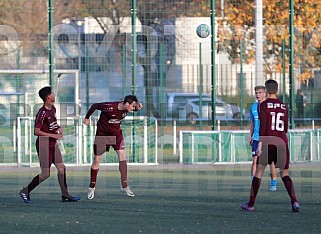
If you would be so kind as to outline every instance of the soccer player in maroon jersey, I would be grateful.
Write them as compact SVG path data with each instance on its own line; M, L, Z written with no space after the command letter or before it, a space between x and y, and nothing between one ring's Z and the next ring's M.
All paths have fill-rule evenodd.
M137 111L142 109L142 104L138 102L137 97L133 95L129 95L125 97L123 101L110 102L96 103L91 106L86 115L84 119L84 124L88 126L90 123L89 119L92 114L96 109L101 111L99 119L97 123L97 127L95 139L94 144L94 160L91 167L90 180L90 184L88 190L87 198L91 200L94 196L95 189L97 176L99 169L99 164L102 158L102 156L105 152L109 152L110 147L113 147L116 152L118 156L119 164L119 169L121 177L121 191L125 193L130 197L134 197L134 193L129 189L127 181L127 164L125 152L125 148L123 135L120 126L121 122L126 116L128 112Z
M21 197L25 203L31 203L30 196L30 192L50 176L50 168L52 163L56 166L58 173L58 180L62 195L62 202L72 202L80 200L80 197L76 196L73 196L68 193L68 189L66 181L66 171L62 156L57 141L63 138L63 129L58 125L56 117L56 109L54 105L55 99L55 95L52 91L52 87L48 86L39 90L39 97L43 100L44 104L39 110L36 116L34 128L34 134L37 136L36 145L41 171L41 173L34 177L27 187L24 187L19 193Z
M241 204L242 210L253 211L256 198L260 185L262 176L267 165L275 164L275 167L280 169L280 175L291 200L292 212L299 212L300 206L295 195L294 186L289 174L289 163L290 159L287 134L288 128L288 109L285 104L280 101L277 97L276 94L278 90L278 83L274 80L270 79L265 82L265 86L268 94L268 98L260 104L259 110L260 128L260 145L259 150L260 152L257 159L257 169L252 182L251 190L249 202Z

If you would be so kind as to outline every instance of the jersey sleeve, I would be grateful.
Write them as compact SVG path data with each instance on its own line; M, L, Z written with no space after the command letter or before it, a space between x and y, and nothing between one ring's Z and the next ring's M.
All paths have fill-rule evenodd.
M44 121L46 117L46 111L41 111L41 110L37 113L34 126L36 128L41 128L43 125Z
M107 103L108 102L105 102L101 103L94 103L90 108L87 113L85 117L86 119L90 119L89 118L93 113L95 110L103 110L103 109Z

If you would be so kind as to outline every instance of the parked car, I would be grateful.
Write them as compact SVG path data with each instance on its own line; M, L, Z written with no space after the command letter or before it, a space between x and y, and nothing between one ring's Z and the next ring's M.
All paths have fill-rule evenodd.
M187 118L186 111L188 111L188 115L190 112L190 117L195 114L198 116L200 115L196 113L196 109L199 110L199 93L177 93L171 92L166 94L167 101L166 106L167 106L166 111L167 116L171 118ZM216 99L216 119L237 119L241 118L241 112L240 108L236 105L223 102L218 96ZM202 102L203 108L203 112L207 112L202 114L202 118L207 118L211 115L207 114L211 112L211 96L207 94L202 95L203 104ZM249 118L249 112L244 108L242 112L244 120ZM191 110L195 109L195 111Z
M190 99L186 99L186 103L183 109L181 106L179 114L180 118L184 118L192 124L195 124L200 117L200 99L198 98L188 98ZM230 104L224 102L220 99L216 97L216 106L215 104L216 118L218 120L229 120L233 119L233 112ZM212 99L207 97L203 98L202 99L202 119L210 119L212 115Z
M199 94L197 93L176 93L172 92L166 94L167 103L166 104L167 108L166 109L167 116L173 118L178 118L179 116L179 111L180 107L184 107L186 104L186 100L192 98L199 98ZM206 94L203 94L202 97L205 98L210 98L210 96Z
M244 120L245 118L247 121L250 117L250 113L247 109L243 108L242 111L241 110L239 106L234 104L230 104L232 109L233 114L233 118L235 119L239 119L241 118L241 114L242 112L242 116Z

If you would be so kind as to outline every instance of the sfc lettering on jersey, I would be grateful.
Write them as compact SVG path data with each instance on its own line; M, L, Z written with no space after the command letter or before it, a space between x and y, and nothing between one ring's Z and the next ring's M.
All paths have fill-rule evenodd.
M117 124L121 123L121 120L117 119L110 119L109 118L108 123L113 124Z
M285 110L286 108L285 104L281 103L283 104L279 103L267 103L267 108L272 109L280 108Z

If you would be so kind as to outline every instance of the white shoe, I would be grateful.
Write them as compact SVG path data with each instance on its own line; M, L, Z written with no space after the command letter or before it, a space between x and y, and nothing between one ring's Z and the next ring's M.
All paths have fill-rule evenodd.
M131 191L129 187L125 187L127 188L121 188L121 192L126 193L127 196L130 197L134 197L135 196L133 192Z
M90 188L89 186L88 190L87 197L90 201L91 200L94 198L95 192L95 186L94 188Z

